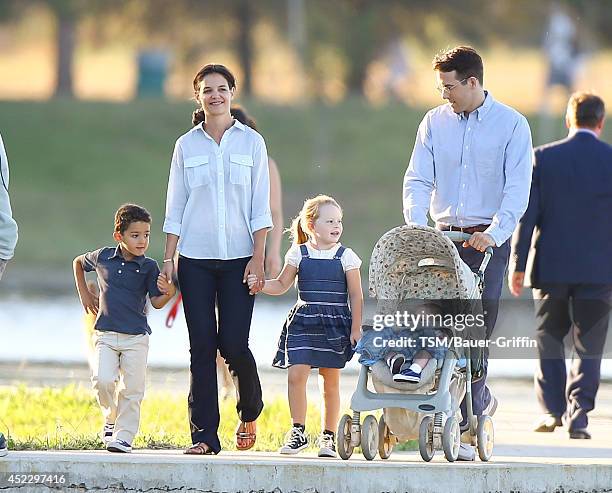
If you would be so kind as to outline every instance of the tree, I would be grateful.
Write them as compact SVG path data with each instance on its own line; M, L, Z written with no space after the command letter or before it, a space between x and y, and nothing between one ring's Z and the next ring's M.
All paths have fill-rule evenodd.
M111 12L120 4L120 0L2 0L0 7L0 20L13 20L25 15L29 7L41 5L48 8L56 20L57 25L55 41L57 57L54 96L58 97L74 97L73 75L74 55L77 41L76 34L78 23L87 16L95 16L101 20L100 15Z

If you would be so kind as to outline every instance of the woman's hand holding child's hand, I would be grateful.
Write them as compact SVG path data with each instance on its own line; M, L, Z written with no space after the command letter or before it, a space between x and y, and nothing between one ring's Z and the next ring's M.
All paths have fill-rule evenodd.
M160 273L157 279L157 287L164 295L168 295L172 297L176 293L176 289L172 282L167 279L165 274Z
M263 289L265 281L264 264L263 257L259 257L253 256L246 266L244 275L243 282L249 284L249 294L253 295L257 293ZM251 285L249 282L249 278L253 276L255 277L255 282Z
M257 277L255 274L249 274L247 277L247 282L249 290L253 290L257 283L258 282Z

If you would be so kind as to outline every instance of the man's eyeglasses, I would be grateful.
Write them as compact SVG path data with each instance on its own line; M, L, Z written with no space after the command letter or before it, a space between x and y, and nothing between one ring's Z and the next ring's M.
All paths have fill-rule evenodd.
M436 90L442 95L444 95L444 93L449 93L455 88L469 79L471 77L467 77L452 85L440 85L436 86Z

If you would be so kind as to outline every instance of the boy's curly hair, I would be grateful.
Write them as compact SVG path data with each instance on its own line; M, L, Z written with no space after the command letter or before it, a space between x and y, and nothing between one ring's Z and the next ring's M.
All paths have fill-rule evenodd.
M115 215L114 227L114 231L123 234L132 222L140 222L151 223L151 214L144 208L135 204L129 204L129 203L121 206L117 211Z

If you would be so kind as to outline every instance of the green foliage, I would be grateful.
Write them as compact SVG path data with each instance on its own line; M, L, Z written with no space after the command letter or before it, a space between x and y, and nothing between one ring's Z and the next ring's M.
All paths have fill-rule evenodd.
M77 254L112 243L113 213L123 202L136 202L150 210L153 216L152 239L149 255L159 259L163 253L162 228L169 163L176 138L190 128L191 104L159 101L140 101L125 104L54 101L50 102L0 102L0 127L11 165L11 198L15 216L20 226L20 240L16 253L15 266L64 268L70 277L70 262ZM402 179L410 157L418 124L426 110L397 105L373 107L359 99L350 99L336 106L314 105L295 107L283 107L252 103L245 104L258 121L259 129L266 139L269 153L278 163L283 182L285 227L299 210L305 198L322 192L336 197L344 209L345 230L342 241L367 261L377 239L390 228L402 223ZM563 121L557 118L555 134L558 138L564 135ZM531 122L535 143L540 143L535 119ZM607 129L604 138L610 139L611 131Z
M190 128L191 105L151 101L122 104L83 103L56 101L45 103L0 103L0 126L11 166L11 197L15 216L20 226L20 238L15 264L68 268L74 255L111 243L113 212L124 202L136 202L148 208L153 214L153 231L150 255L160 258L163 246L162 226L169 164L175 139ZM249 110L257 117L260 130L266 138L270 154L276 159L282 176L286 227L306 197L321 193L334 195L345 208L345 242L367 259L376 240L385 230L401 222L401 180L412 148L414 133L422 112L400 107L373 109L360 101L349 101L337 107L315 106L295 108L248 105Z

